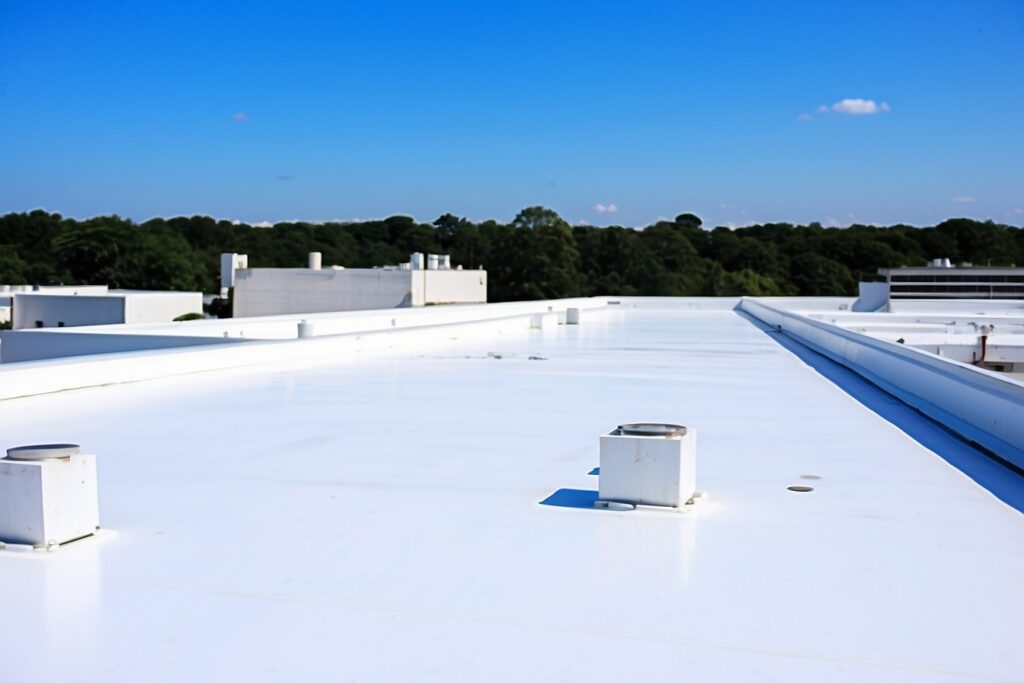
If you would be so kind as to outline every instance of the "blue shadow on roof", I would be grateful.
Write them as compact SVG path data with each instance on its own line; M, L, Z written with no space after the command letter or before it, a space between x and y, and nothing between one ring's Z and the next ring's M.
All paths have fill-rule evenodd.
M573 489L559 489L546 498L539 504L552 506L573 508L594 509L594 504L598 498L598 491Z
M599 467L595 467L590 472L589 470L588 475L597 476L599 476L600 472L600 468Z
M1024 514L1024 475L1001 459L967 441L851 370L741 311L737 313L862 404L944 459L1008 505Z

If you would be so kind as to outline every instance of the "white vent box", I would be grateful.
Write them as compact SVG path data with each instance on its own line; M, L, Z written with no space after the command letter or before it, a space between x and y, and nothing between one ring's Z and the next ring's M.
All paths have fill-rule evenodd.
M688 503L696 493L696 430L678 425L643 423L621 425L608 434L600 437L599 501L679 508Z
M31 545L37 547L50 547L95 534L99 526L98 500L95 456L79 454L79 446L67 444L52 444L8 449L8 457L0 460L0 542Z
M538 313L531 316L530 325L531 329L550 330L555 329L558 324L558 314L554 312L550 312L546 313Z

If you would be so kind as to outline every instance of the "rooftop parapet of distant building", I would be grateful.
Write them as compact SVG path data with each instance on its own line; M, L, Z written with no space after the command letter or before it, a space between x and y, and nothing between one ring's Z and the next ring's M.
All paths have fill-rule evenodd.
M63 287L36 287L29 291L16 291L11 298L11 317L13 329L57 327L72 327L111 324L160 322L169 322L182 315L203 312L202 292L153 291L141 290L110 290L105 284Z
M324 267L320 252L311 252L307 268L248 268L247 254L222 254L222 296L227 288L233 287L232 303L234 316L239 317L396 308L457 303L485 303L487 299L486 270L463 270L461 266L452 267L449 255L414 253L406 263L370 268Z
M953 266L949 258L932 259L927 267L880 268L877 273L885 277L890 286L890 298L895 299L1024 299L1024 267L974 267L969 264Z

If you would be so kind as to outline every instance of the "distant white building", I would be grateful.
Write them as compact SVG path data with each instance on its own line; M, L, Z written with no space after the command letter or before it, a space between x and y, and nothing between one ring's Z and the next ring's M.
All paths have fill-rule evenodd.
M107 285L73 285L69 286L59 285L51 285L7 284L0 286L0 323L11 322L14 296L19 293L41 292L55 294L100 294L108 292Z
M240 317L412 307L440 304L467 303L485 303L487 299L487 271L452 269L448 255L413 254L408 263L377 268L361 269L334 266L321 268L321 253L312 252L307 268L248 268L246 255L222 254L222 289L233 287L233 316Z
M898 299L1024 299L1024 268L1014 267L954 267L948 259L933 259L927 267L882 268L877 272L885 277L890 287L890 298Z
M133 290L109 290L105 285L63 288L42 288L27 292L21 291L13 293L13 329L57 327L73 327L95 325L131 323L168 322L182 315L192 313L202 313L202 292L145 291Z

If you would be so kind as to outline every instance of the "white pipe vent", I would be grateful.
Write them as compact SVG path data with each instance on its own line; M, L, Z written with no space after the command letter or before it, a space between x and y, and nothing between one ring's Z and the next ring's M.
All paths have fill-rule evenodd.
M557 313L536 313L531 316L530 323L531 329L547 330L551 330L557 327L558 323L558 317Z
M0 459L0 542L31 545L38 548L49 548L95 534L99 527L98 498L95 456L79 454L79 446L72 444L44 444L7 449L7 458Z
M621 503L679 508L693 500L696 492L696 430L678 425L655 423L622 424L600 439L599 503Z

